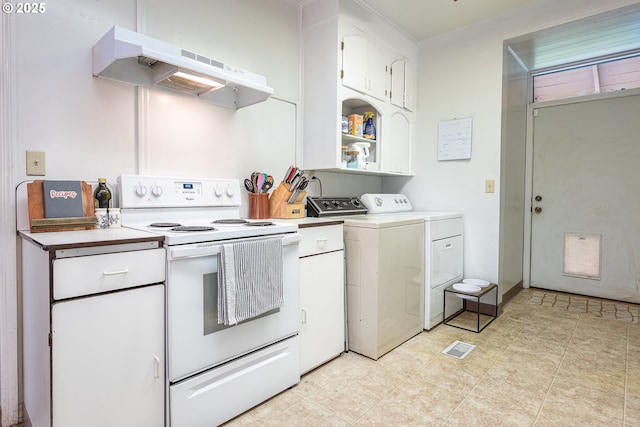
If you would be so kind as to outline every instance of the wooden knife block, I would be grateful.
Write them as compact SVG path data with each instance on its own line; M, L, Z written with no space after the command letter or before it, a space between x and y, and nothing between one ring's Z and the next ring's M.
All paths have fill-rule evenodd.
M305 216L305 206L302 201L306 195L305 191L300 192L294 203L287 203L292 194L289 184L281 182L271 195L269 202L270 217L282 219L301 218Z

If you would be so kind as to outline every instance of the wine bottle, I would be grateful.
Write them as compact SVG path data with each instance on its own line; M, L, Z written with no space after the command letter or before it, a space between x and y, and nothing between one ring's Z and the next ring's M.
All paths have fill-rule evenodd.
M94 193L94 208L107 208L111 207L111 200L112 196L110 191L106 184L106 178L98 178L98 185Z

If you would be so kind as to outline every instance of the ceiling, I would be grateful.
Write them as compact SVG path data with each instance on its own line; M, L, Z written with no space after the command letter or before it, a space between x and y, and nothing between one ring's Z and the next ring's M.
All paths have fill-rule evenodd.
M623 52L638 52L640 48L640 2L597 15L519 37L506 42L527 70L536 70L583 62L594 58L610 56ZM541 1L536 0L359 0L375 10L415 39L420 40L485 21Z
M361 0L365 3L416 39L420 40L490 19L497 16L534 3L540 0L392 0Z

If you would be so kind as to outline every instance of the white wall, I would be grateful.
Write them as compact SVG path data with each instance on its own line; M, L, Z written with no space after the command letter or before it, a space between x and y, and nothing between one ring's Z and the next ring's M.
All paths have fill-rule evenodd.
M415 178L410 180L397 178L384 178L384 190L388 192L403 192L409 195L418 209L440 211L462 211L465 216L465 276L479 277L496 282L499 274L500 172L501 141L503 40L634 3L636 1L614 0L605 3L598 0L568 0L564 1L542 0L525 9L510 13L481 24L471 26L423 41L419 44L418 124L413 155ZM468 160L438 162L436 157L438 121L464 117L473 117L472 159ZM492 194L483 192L485 179L496 180L496 192Z
M530 97L528 93L528 72L504 45L503 50L503 77L502 114L500 198L501 206L500 210L499 269L498 281L502 295L523 281L524 235L525 208L529 205L524 202L527 192L525 188L526 168L526 145L527 107Z
M49 5L47 13L35 18L15 20L16 41L17 125L18 133L16 154L18 180L31 179L25 175L25 149L46 151L47 171L46 179L80 179L92 181L104 176L113 184L121 173L226 177L243 178L255 170L263 170L279 177L290 164L296 163L299 89L298 5L281 0L254 0L241 2L215 1L192 1L176 3L145 1L92 2L68 0ZM263 104L235 111L201 102L194 97L162 90L138 90L132 86L93 77L91 73L91 47L115 23L162 40L266 76L268 84L274 88L274 96Z

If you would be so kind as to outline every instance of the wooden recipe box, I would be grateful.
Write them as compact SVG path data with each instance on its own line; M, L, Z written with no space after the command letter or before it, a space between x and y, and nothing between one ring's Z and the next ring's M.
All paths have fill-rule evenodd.
M28 203L30 232L37 232L65 231L78 230L86 230L95 228L96 219L94 215L94 208L92 186L81 180L82 195L83 217L55 218L45 218L43 180L36 180L31 183L27 184Z

